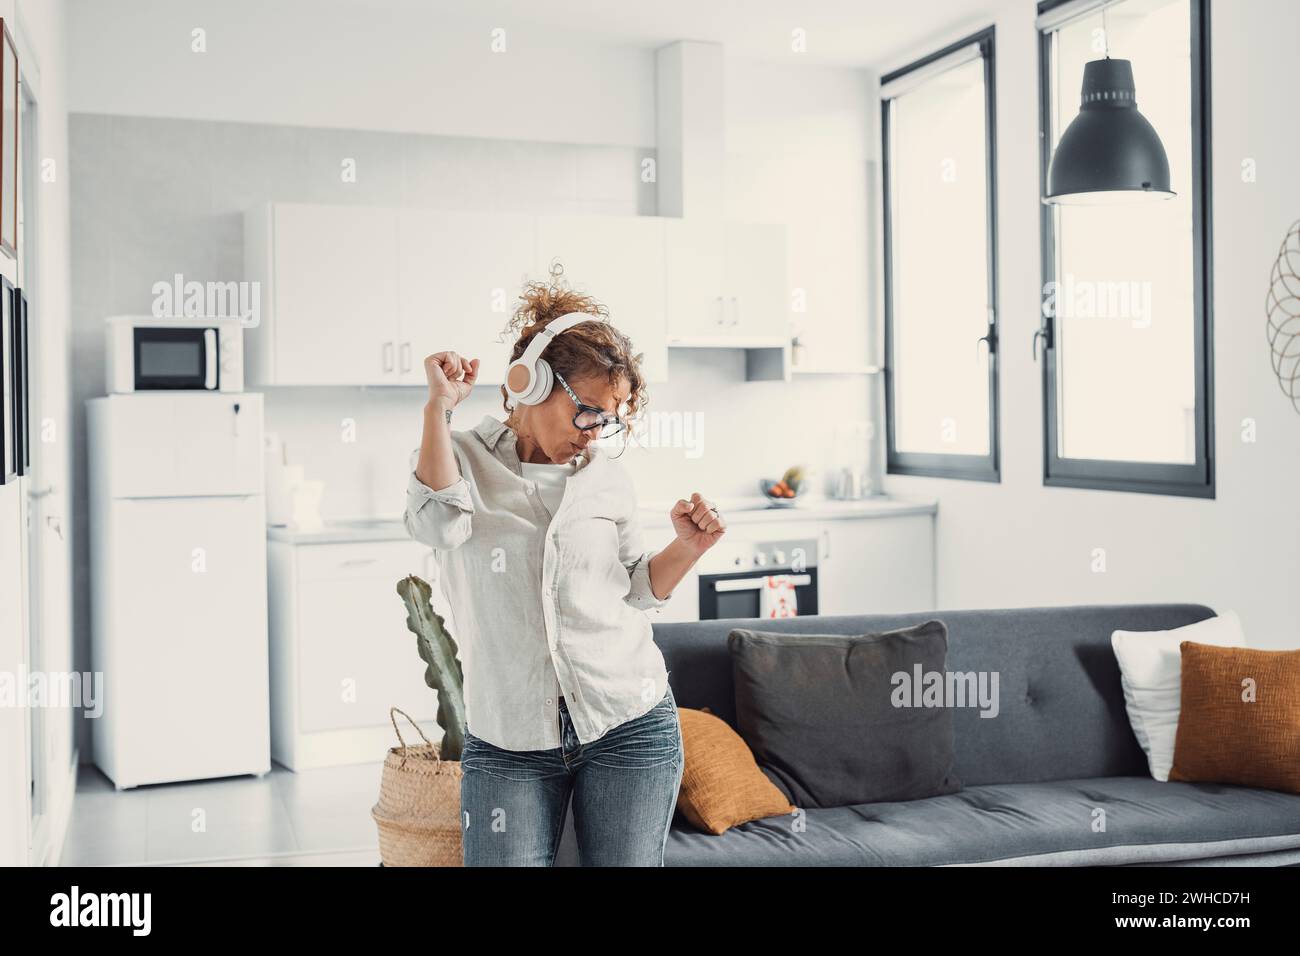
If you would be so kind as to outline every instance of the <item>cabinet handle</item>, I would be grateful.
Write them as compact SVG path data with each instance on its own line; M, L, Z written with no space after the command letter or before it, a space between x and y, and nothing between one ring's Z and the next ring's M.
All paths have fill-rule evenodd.
M740 316L740 304L738 296L732 296L731 300L733 304L733 319L731 324L738 327L741 321Z
M828 530L824 529L821 531L822 543L822 549L819 560L829 560L831 556L830 549L830 540Z
M404 373L411 371L411 342L403 342L401 348L401 371Z
M715 300L718 306L718 312L716 320L716 324L723 327L726 323L725 319L726 313L725 302L724 297L720 295Z
M364 566L376 563L378 559L372 557L370 558L365 558L347 559L340 562L340 567L347 567Z
M394 342L385 342L383 348L383 372L392 372L394 368Z

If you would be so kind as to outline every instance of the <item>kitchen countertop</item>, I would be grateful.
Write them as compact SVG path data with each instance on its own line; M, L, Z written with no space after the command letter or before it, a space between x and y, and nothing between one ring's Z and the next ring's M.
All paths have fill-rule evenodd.
M759 495L747 497L721 498L711 499L725 516L728 526L776 521L828 520L891 517L913 514L934 514L938 511L936 499L906 498L881 496L855 500L839 500L827 498L809 499L790 507L769 505L767 499ZM668 523L670 512L677 499L658 502L641 501L637 509L643 523L652 520Z
M825 498L808 500L792 507L771 507L762 496L713 499L725 516L729 527L762 523L883 518L917 514L936 514L938 504L934 499L878 497L847 501ZM401 518L380 518L328 520L320 530L306 531L280 526L267 526L268 540L302 544L312 544L404 540L409 539ZM674 499L658 502L642 501L637 509L643 525L667 524Z
M269 540L299 544L316 544L410 540L401 519L375 518L370 519L326 520L322 528L317 530L303 530L282 526L267 526L267 536Z

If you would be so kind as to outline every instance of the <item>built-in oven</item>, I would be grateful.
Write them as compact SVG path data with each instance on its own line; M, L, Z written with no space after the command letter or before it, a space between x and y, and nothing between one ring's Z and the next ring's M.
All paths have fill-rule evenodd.
M211 319L157 318L149 316L114 316L107 319L107 383L109 393L126 393L153 390L201 390L223 392L239 392L243 390L242 326L237 319Z
M724 540L702 556L699 567L699 620L763 617L764 592L770 576L789 575L794 592L797 616L818 614L818 542L817 538L768 541L729 541Z

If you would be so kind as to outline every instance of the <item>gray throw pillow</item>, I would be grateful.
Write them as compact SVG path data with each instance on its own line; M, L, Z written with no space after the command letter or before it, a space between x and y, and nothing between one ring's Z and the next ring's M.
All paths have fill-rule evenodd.
M793 804L802 807L829 807L915 799L956 792L963 786L953 772L954 748L952 709L947 706L895 706L894 697L913 701L911 692L903 698L893 675L904 672L911 687L919 663L923 673L946 671L947 626L935 620L911 627L867 635L783 634L736 628L727 636L733 669L738 730L765 773Z

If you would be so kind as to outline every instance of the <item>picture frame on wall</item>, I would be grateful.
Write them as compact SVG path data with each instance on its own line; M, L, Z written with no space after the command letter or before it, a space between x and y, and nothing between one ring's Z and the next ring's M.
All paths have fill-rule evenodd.
M0 251L12 258L17 258L18 133L19 125L19 68L17 51L6 20L0 17Z
M16 470L19 477L31 475L31 385L27 298L22 288L15 288L13 295L13 305L16 391L15 408L17 449L16 454Z
M0 449L0 486L17 479L18 439L18 418L16 378L17 346L15 334L13 287L6 278L0 276L0 352Z

